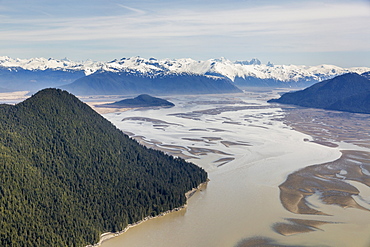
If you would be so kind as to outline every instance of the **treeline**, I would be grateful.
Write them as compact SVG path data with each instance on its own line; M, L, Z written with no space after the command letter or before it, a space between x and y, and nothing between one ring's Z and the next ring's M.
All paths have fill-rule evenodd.
M121 230L129 224L140 220L146 216L155 215L182 205L186 202L185 193L207 179L207 173L200 168L179 158L174 158L157 151L145 148L129 138L109 122L68 92L55 89L44 89L25 101L14 106L0 104L0 246L83 246L98 242L101 233Z

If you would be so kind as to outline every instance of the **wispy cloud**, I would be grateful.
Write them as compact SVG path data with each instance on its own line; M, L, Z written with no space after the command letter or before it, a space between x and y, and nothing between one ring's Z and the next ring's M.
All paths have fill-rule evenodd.
M133 12L137 14L141 14L140 15L146 14L146 11L135 8L134 8L120 4L118 4L116 5L122 8L126 9Z
M20 25L16 29L4 32L4 27L0 29L0 33L5 34L4 38L11 39L23 36L28 39L37 41L41 40L90 39L149 37L215 35L231 35L244 36L259 35L268 33L279 34L312 33L326 31L341 31L349 25L342 25L348 22L357 24L351 28L362 28L369 27L370 23L363 20L369 20L370 14L369 10L360 5L352 4L326 5L317 4L303 5L298 5L290 7L272 6L266 7L211 11L203 10L176 10L148 13L144 11L119 4L119 6L140 15L126 15L74 18L62 18L50 19L46 18L36 19L4 19L0 21L4 25ZM21 24L25 26L23 30Z
M338 3L331 1L322 2L310 1L303 1L291 4L248 7L241 4L223 9L201 7L197 8L154 8L148 11L136 7L115 3L119 8L129 11L109 16L105 15L76 17L53 17L47 16L36 18L17 18L3 16L0 21L0 42L54 42L63 41L70 42L77 41L94 42L106 41L110 43L116 41L128 45L145 41L149 44L156 41L159 48L161 42L168 44L176 42L176 47L189 44L189 40L194 39L190 44L206 46L211 43L239 45L234 49L239 48L259 50L267 50L324 51L349 50L353 49L370 51L370 33L365 31L370 29L370 9L369 5L359 1Z

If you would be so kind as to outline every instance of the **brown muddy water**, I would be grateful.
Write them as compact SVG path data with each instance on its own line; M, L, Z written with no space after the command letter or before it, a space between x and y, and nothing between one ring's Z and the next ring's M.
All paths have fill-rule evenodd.
M187 247L192 246L203 247L292 246L370 246L370 196L368 160L370 124L366 115L340 113L309 109L303 109L267 104L265 99L275 97L275 92L269 93L247 93L235 95L181 96L165 98L176 104L174 108L133 110L102 115L118 127L143 144L186 159L202 167L208 172L210 181L190 198L185 209L152 219L130 229L126 232L102 243L103 247L140 247L144 246L159 247ZM323 164L309 169L305 167Z

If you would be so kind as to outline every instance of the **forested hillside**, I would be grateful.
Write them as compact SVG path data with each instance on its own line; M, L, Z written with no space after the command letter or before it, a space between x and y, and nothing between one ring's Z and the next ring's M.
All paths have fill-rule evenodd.
M155 106L166 107L173 107L174 105L173 103L161 98L153 97L149 95L145 94L143 94L131 99L126 99L109 104L108 104L104 106L119 107L130 107L128 108L137 107L151 107Z
M357 113L363 113L370 114L370 82L367 78L356 73L347 73L325 81L317 83L312 86L300 91L285 93L278 99L269 100L268 102L275 102L285 104L292 104L305 107L319 108L321 109L343 111Z
M194 165L184 161L144 147L130 139L109 122L68 92L54 89L44 89L25 101L14 106L0 104L0 246L83 246L98 242L100 234L104 232L121 230L128 224L138 221L148 215L156 215L164 211L183 205L187 200L183 194L207 179L206 172Z

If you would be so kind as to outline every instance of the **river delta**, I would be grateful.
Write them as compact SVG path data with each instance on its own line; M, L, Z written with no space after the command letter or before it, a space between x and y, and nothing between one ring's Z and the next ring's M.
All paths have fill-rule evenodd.
M202 167L208 172L210 181L193 195L184 209L149 220L130 229L123 234L102 243L102 247L169 246L185 247L190 246L209 247L290 246L368 246L370 242L369 232L370 212L370 128L369 115L325 111L266 103L266 100L277 96L278 91L246 92L242 94L216 95L170 96L164 98L176 104L171 108L152 108L117 111L102 115L127 134L145 146L161 150L171 155L181 157Z

